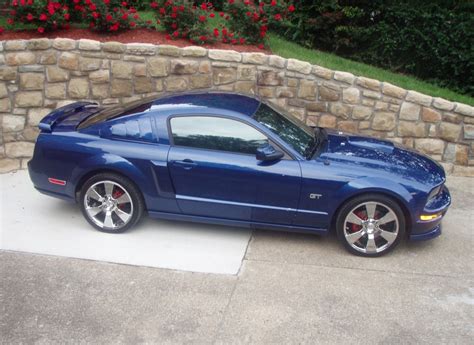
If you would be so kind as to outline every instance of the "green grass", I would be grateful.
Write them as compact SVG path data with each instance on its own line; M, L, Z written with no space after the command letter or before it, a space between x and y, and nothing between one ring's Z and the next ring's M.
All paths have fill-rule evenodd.
M474 106L474 98L466 95L460 94L451 90L437 86L433 84L425 82L414 77L395 73L380 68L346 59L330 53L309 49L288 41L274 34L269 34L269 44L270 48L274 54L287 58L293 58L305 61L331 69L336 70L349 72L353 74L388 82L408 90L413 90L436 97L444 98L450 100L468 104Z

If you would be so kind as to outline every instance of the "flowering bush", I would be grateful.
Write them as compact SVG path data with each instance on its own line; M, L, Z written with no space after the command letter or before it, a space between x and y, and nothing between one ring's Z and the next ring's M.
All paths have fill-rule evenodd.
M136 27L140 18L135 8L129 5L126 1L116 0L84 0L83 2L80 0L73 0L76 5L75 9L82 12L84 17L89 23L90 28L99 31L117 31L129 29Z
M168 0L164 1L153 1L150 5L157 13L158 22L163 25L167 33L167 39L189 38L191 42L201 44L211 42L213 38L207 27L208 16L210 11L212 10L212 4L208 3L203 3L198 6L191 5L188 1L180 0Z
M229 26L235 37L239 37L239 42L243 41L254 44L258 43L262 45L266 36L269 27L277 25L295 11L295 7L291 2L287 1L268 0L262 1L245 0L243 1L228 0L224 8L229 17Z
M13 0L11 3L11 7L10 16L7 21L10 26L17 22L28 24L34 24L37 28L38 32L42 33L48 31L69 27L70 14L68 6L63 3L65 2L42 0Z

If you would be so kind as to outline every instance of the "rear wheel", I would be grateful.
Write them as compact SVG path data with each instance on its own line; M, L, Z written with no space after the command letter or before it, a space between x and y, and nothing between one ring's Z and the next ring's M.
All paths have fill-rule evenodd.
M336 223L336 227L338 238L349 252L360 256L373 257L380 256L386 254L395 248L403 237L405 230L405 219L402 211L399 205L393 199L377 194L369 194L351 200L344 205L339 212Z
M80 199L80 203L82 212L87 221L93 226L100 231L110 233L120 233L125 231L136 224L140 219L143 213L144 205L140 192L131 181L121 175L110 173L102 173L92 177L86 181L81 190Z

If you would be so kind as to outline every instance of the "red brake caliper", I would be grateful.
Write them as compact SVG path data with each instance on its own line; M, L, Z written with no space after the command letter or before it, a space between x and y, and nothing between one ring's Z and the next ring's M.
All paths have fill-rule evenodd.
M357 224L351 223L351 233L354 233L361 230L362 228L362 226ZM368 219L367 218L366 212L361 210L362 211L355 212L355 213L360 219L364 220Z
M113 193L112 197L115 199L117 199L121 197L124 193L122 190L118 189ZM118 204L117 207L121 209L122 209L123 205L124 204Z

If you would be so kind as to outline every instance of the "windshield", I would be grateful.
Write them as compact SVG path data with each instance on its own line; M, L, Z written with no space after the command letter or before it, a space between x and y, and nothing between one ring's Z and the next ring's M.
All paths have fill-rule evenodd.
M253 117L254 119L268 128L291 146L296 151L306 158L309 158L314 150L314 146L317 144L317 140L315 136L314 130L303 123L302 122L283 113L279 113L266 104L261 103L261 104Z

